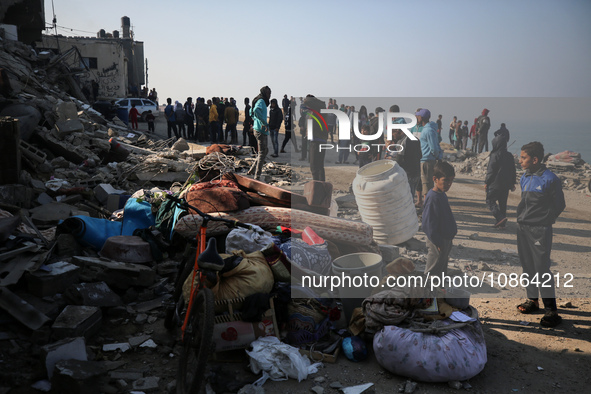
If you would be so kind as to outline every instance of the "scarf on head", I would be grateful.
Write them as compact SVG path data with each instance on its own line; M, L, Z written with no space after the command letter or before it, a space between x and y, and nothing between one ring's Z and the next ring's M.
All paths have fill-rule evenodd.
M270 93L271 89L267 86L265 86L260 89L260 94L256 96L253 100L252 106L254 107L258 100L263 99L267 107L268 105L269 107Z

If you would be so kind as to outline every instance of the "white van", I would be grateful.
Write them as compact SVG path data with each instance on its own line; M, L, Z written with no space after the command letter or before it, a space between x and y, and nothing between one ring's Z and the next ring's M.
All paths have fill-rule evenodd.
M129 112L134 104L135 106L141 116L141 120L145 122L145 117L150 109L155 118L159 116L159 110L155 102L148 99L140 98L126 98L124 99L120 99L115 101L115 106L119 108L126 108L128 112Z

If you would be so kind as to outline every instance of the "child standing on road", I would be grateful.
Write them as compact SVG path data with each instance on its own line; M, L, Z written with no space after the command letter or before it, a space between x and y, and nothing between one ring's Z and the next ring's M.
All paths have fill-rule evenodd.
M544 149L542 144L538 142L532 142L522 146L519 163L526 172L522 176L520 182L522 193L521 200L517 208L517 242L519 258L523 269L523 274L530 280L526 290L528 299L517 307L521 313L528 314L539 310L538 298L541 294L546 314L541 318L540 325L547 327L555 327L563 320L557 313L554 278L550 270L550 257L553 235L552 226L565 208L565 201L560 179L542 163L544 156Z
M506 213L509 190L514 191L516 174L514 158L512 154L507 151L507 140L503 137L495 137L492 141L492 147L485 180L486 202L495 219L495 228L504 229L507 221Z
M457 227L456 222L450 207L446 193L450 188L455 177L455 172L453 166L446 162L439 161L435 164L433 176L434 186L426 195L424 202L424 209L422 215L422 228L427 237L426 243L428 248L428 253L426 266L424 272L429 273L433 276L438 276L447 272L448 261L453 239L457 233Z
M129 118L131 125L132 128L136 130L137 130L139 126L138 123L138 117L139 113L137 109L135 108L135 104L132 104L132 107L129 112Z
M146 116L146 120L148 124L148 131L152 133L156 132L155 131L155 118L151 110L149 110L147 115Z

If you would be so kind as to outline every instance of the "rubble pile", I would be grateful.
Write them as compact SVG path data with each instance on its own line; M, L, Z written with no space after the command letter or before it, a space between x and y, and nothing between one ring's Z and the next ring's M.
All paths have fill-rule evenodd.
M554 155L550 154L546 155L546 166L556 174L562 181L563 189L579 191L582 193L591 193L590 185L591 179L591 165L585 162L580 158L580 154L575 153L574 160L563 161L561 154ZM444 160L451 161L458 173L471 175L480 178L484 180L486 176L490 152L485 152L477 154L470 151L458 151L444 150ZM517 172L517 182L525 171L520 168L519 161L519 157L514 155Z
M97 218L108 223L114 211L121 211L130 195L147 190L166 190L176 183L192 183L199 179L200 160L206 156L205 148L183 141L158 140L138 131L132 131L117 118L109 121L86 103L75 78L60 57L51 53L37 53L30 47L19 42L0 40L0 238L0 360L10 359L1 373L0 393L18 387L67 393L85 392L173 391L176 372L175 338L156 323L164 314L163 305L171 295L179 262L164 255L163 259L138 262L107 259L104 252L93 249L72 234L56 231L57 224L71 217ZM270 162L265 167L267 185L288 186L295 177L287 165ZM230 167L237 172L247 171L253 161L250 150L240 150L227 157ZM81 232L90 231L89 222L85 226Z

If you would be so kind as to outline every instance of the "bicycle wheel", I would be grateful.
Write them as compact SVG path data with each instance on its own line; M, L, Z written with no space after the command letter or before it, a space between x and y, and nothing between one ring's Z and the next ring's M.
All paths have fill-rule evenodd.
M181 322L176 319L176 316L180 316L185 304L182 295L182 288L187 278L191 273L194 265L196 251L194 251L184 258L179 266L179 270L175 281L174 292L172 299L173 305L172 305L166 309L164 324L165 328L170 330L178 326Z
M214 299L213 293L207 288L202 288L196 294L189 317L188 324L182 343L182 345L177 376L177 394L197 394L201 392L205 385L205 373L208 358L213 349Z

